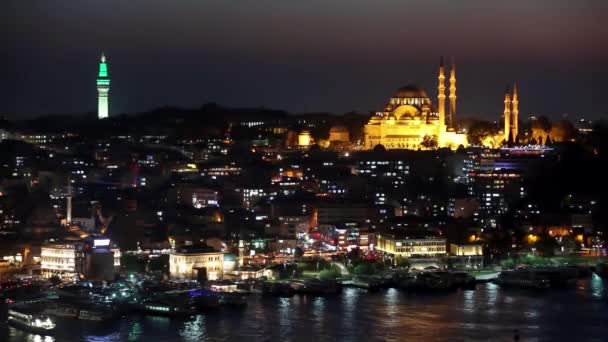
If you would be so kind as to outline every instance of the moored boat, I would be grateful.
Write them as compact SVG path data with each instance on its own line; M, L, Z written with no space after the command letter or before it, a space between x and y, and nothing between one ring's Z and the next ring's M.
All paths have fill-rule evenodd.
M498 277L495 281L499 285L507 287L515 287L533 289L548 289L551 285L550 280L546 276L538 274L531 270L526 269L522 269L522 270L504 271L500 273Z
M196 309L194 306L175 304L173 304L161 301L149 301L141 305L141 310L147 314L169 316L183 316L192 315L196 313Z
M241 293L237 292L225 292L223 293L219 293L219 299L220 305L228 307L242 308L247 306L247 300L245 296Z
M42 334L50 334L56 326L54 322L50 318L50 317L36 310L32 310L25 308L19 308L15 307L8 310L8 323L16 327L24 330Z
M264 294L276 296L281 297L293 297L295 294L295 290L290 284L277 282L264 282L262 285L262 293Z

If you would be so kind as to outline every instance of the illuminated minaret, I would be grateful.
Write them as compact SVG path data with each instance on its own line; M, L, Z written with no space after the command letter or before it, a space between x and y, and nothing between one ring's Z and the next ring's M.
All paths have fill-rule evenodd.
M440 63L438 81L438 101L439 121L439 125L440 129L444 130L445 120L445 101L446 97L445 92L445 74L443 57L440 58Z
M512 116L511 129L513 142L517 142L518 132L518 97L517 86L514 82L512 99L511 104L512 102Z
M72 192L71 179L69 176L68 178L67 192L66 201L66 220L68 227L71 222L72 216Z
M511 129L511 105L510 92L508 86L505 93L504 104L504 140L508 143L509 141Z
M456 113L456 87L455 64L452 58L449 83L450 81L449 92L450 107L448 121L447 126L448 124L448 130L454 130L454 124Z
M110 85L110 81L108 71L105 55L102 52L101 59L99 66L98 77L96 82L97 86L98 96L98 118L101 119L107 118L109 116L108 105Z
M243 240L239 240L238 249L239 251L239 255L238 266L241 267L244 265L244 244Z

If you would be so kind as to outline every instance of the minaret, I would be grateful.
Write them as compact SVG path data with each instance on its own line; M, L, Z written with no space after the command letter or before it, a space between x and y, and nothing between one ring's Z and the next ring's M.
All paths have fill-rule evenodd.
M67 226L69 226L71 222L72 216L72 192L71 179L69 176L68 179L67 191L66 202L66 218Z
M452 58L451 68L450 73L450 78L449 82L450 82L449 92L450 108L448 120L448 130L454 130L454 124L456 113L456 98L457 100L456 91L456 78L455 73L456 75L454 59Z
M504 104L504 139L507 144L509 141L510 134L511 130L511 121L510 123L511 115L511 105L510 92L508 86L505 93Z
M512 102L512 118L511 127L513 143L517 141L518 133L518 97L517 86L514 82L512 99L511 104Z
M445 101L446 97L445 92L445 74L443 57L441 57L440 60L439 72L438 81L438 100L439 122L440 132L444 131L445 121Z
M102 52L101 59L99 66L98 77L96 82L97 86L98 96L98 118L101 119L107 118L109 115L108 106L108 102L110 86L110 82L106 60L105 56Z
M238 249L239 251L239 255L238 266L241 267L244 265L244 244L243 240L239 240Z

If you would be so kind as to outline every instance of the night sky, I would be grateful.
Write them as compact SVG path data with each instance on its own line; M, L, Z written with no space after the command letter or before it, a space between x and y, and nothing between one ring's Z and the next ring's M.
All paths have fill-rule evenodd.
M566 114L571 118L608 118L608 23L608 0L518 0L502 1L478 0L343 0L268 1L204 0L61 0L45 1L1 0L0 5L0 114L12 119L54 113L80 113L96 110L95 80L99 55L103 49L108 57L111 80L110 108L111 114L142 111L165 105L196 107L211 101L228 106L277 108L296 113L322 111L340 113L351 111L367 112L381 109L396 88L409 83L419 84L435 102L437 67L440 55L456 57L458 88L458 115L497 119L503 109L503 94L507 83L518 81L521 115L541 114L556 118Z

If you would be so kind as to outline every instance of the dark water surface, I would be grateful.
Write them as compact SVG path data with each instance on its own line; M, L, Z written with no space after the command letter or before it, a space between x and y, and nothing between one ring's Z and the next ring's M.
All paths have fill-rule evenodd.
M345 289L341 295L330 297L296 296L292 298L274 298L250 295L247 309L222 309L195 316L188 319L134 315L104 326L100 326L74 321L60 321L54 335L46 337L28 333L0 324L0 341L147 341L333 341L513 341L513 330L518 329L521 341L608 341L608 290L604 281L595 276L591 279L579 281L575 289L540 292L504 289L492 284L481 284L473 291L461 291L445 294L410 294L392 289L371 293L355 289Z

